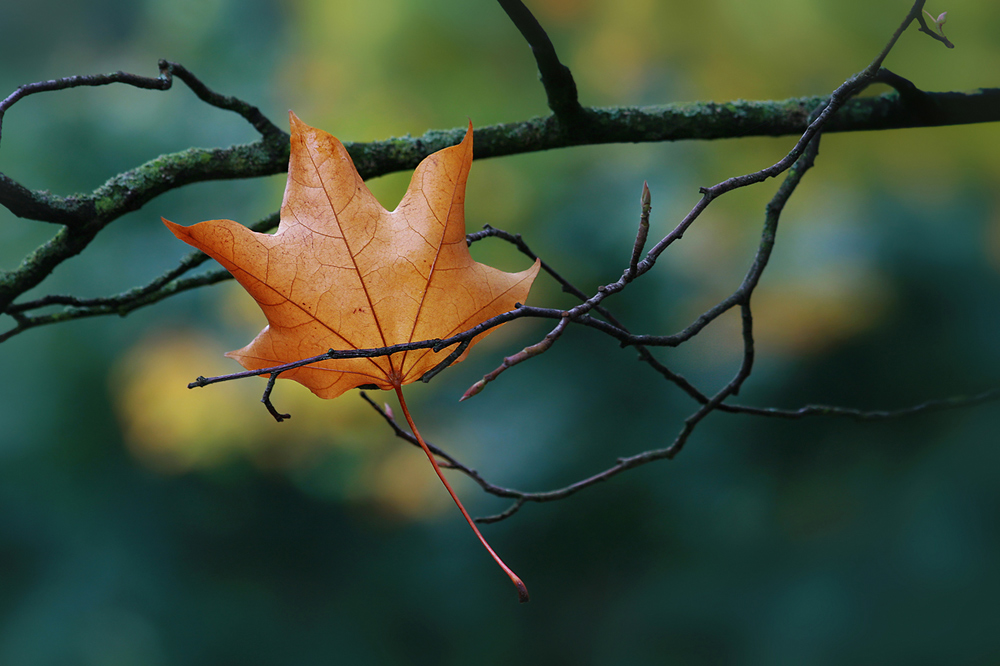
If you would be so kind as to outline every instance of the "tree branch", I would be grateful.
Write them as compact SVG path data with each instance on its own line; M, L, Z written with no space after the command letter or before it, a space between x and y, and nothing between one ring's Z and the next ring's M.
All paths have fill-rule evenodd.
M688 214L640 259L645 248L650 202L647 188L643 192L639 231L622 277L587 296L542 261L543 270L581 302L568 310L521 306L444 340L422 340L373 349L336 350L279 366L210 378L198 377L189 388L253 376L268 375L262 402L278 422L290 416L276 411L270 399L277 377L289 370L325 360L385 356L409 350L456 348L424 378L429 379L461 355L473 338L494 327L525 316L560 320L544 339L509 357L464 395L468 398L507 369L546 351L573 323L594 328L637 350L640 359L699 403L670 444L620 459L606 470L557 490L531 493L496 486L437 447L427 447L447 467L460 470L491 494L515 500L510 509L480 522L500 520L513 514L525 503L558 500L634 467L677 455L699 423L713 411L782 418L824 415L879 419L970 405L1000 398L997 388L973 396L939 399L892 411L863 411L852 408L815 405L789 410L729 404L753 370L754 344L751 298L769 261L782 208L816 158L820 133L1000 121L1000 88L971 93L926 93L881 65L906 27L916 19L922 30L951 47L941 31L931 31L922 16L923 0L916 1L881 53L864 70L849 78L828 97L800 98L775 102L733 102L602 109L580 107L571 73L559 60L548 36L520 0L498 0L533 49L554 116L476 129L476 159L586 144L798 134L798 141L786 156L770 166L701 189L702 196ZM60 263L83 250L107 224L167 191L196 181L269 175L287 169L288 137L249 103L215 93L179 64L159 61L160 75L154 79L121 72L104 75L71 77L21 86L0 103L0 129L5 111L27 95L76 87L122 83L145 89L167 90L176 75L207 104L238 113L263 136L255 143L225 148L188 150L161 157L116 176L89 195L62 197L30 190L0 173L0 202L16 215L63 225L61 230L13 271L0 275L0 309L14 318L17 326L0 336L0 342L33 326L100 314L125 313L183 290L229 278L223 270L186 278L180 277L207 259L202 253L191 253L175 267L145 285L114 296L88 299L56 294L12 305L13 300L42 280ZM714 199L736 189L788 172L767 208L760 243L745 277L736 290L677 334L662 336L632 334L602 303L652 269L659 256L685 233ZM696 335L726 311L738 305L741 311L743 355L733 378L710 397L655 358L647 347L678 346ZM364 179L412 167L429 154L459 141L465 129L427 132L423 137L346 145ZM467 237L469 243L491 236L505 239L531 258L536 257L520 237L489 227ZM890 84L896 91L866 100L854 96L875 80ZM399 436L415 444L419 442L362 393ZM53 305L65 307L61 312L43 315L27 313ZM254 225L262 230L275 226L277 214ZM587 132L576 131L585 117Z
M459 471L474 481L486 492L495 496L515 500L509 508L498 514L476 518L477 522L486 523L498 522L513 515L527 502L541 503L560 500L609 479L625 471L659 460L669 458L669 447L639 453L632 456L619 458L615 464L602 471L563 487L546 491L528 492L496 485L484 478L478 471L465 465L442 449L426 441L433 453L441 459L441 466ZM986 402L1000 400L1000 389L994 389L971 396L961 396L928 401L901 409L869 411L821 405L810 405L794 410L759 409L752 412L759 415L795 419L815 416L846 417L864 421L871 420L885 420L944 410L962 408ZM376 404L363 390L360 396L376 410L392 429L397 437L417 446L416 438L399 426L392 415Z
M500 5L528 43L536 60L541 80L546 93L549 107L555 116L570 125L578 125L584 116L584 110L579 102L576 84L568 67L561 63L550 38L534 16L520 0L498 0Z
M39 191L32 192L0 173L0 202L17 216L67 225L56 236L27 257L17 269L0 274L0 311L4 311L18 296L41 282L57 265L82 251L102 228L119 217L136 210L160 194L194 182L269 175L286 170L289 144L272 136L250 144L211 149L194 148L156 158L135 169L119 174L89 195L62 197ZM552 117L486 127L475 130L475 154L478 159L578 145L623 142L653 142L689 139L715 139L742 136L778 136L802 132L811 109L824 102L823 98L813 97L771 102L747 102L683 104L654 107L620 107L608 109L588 109L588 134L570 137ZM924 102L916 108L895 92L876 97L850 100L825 123L825 132L854 131L999 121L1000 117L1000 89L989 89L971 93L924 93ZM418 138L346 145L364 178L412 168L430 153L459 141L462 130L431 131Z
M197 276L181 279L183 275L204 263L210 257L199 251L193 251L183 258L178 265L143 286L133 288L114 296L86 299L68 295L48 295L38 299L10 305L6 312L18 322L16 326L0 334L0 343L19 333L38 326L109 314L124 316L139 308L159 302L171 296L196 288L231 279L233 275L221 267ZM265 232L277 227L279 214L275 213L248 227L254 231ZM66 306L60 312L41 315L29 315L24 313L54 305Z
M587 135L571 137L562 132L551 116L476 128L475 132L475 158L480 159L585 145L723 139L740 137L801 135L812 110L827 98L815 96L773 101L698 102L639 107L586 108L590 119ZM115 177L89 195L64 197L27 189L0 173L0 203L20 217L63 224L84 219L98 208L104 217L115 217L137 209L159 194L194 182L259 177L286 171L289 145L264 140L227 148L193 149L167 154ZM924 93L926 103L914 109L895 92L848 101L827 124L824 131L830 133L954 125L1000 121L1000 87L968 92ZM373 142L345 144L364 179L413 168L427 155L458 142L466 130L458 127L448 130L431 130L419 137L405 137Z
M793 149L784 159L769 167L745 176L728 179L710 188L702 188L703 198L676 228L656 245L641 263L637 262L645 237L645 221L649 208L648 192L644 190L643 217L629 264L619 281L599 288L597 294L563 314L559 325L541 342L504 361L503 365L474 386L463 398L474 393L508 367L533 355L529 350L545 351L562 333L566 324L580 319L589 310L598 307L605 296L621 291L630 282L650 269L659 254L680 237L714 198L731 190L761 181L792 167L767 208L761 241L750 269L735 293L704 314L681 334L660 338L654 342L677 345L691 338L722 313L736 305L740 306L742 317L743 359L734 378L709 399L692 387L690 392L701 406L685 420L683 428L670 445L617 460L617 464L599 473L558 490L540 493L527 493L494 486L477 475L473 477L487 492L515 499L505 512L479 520L489 522L503 519L515 513L527 501L548 501L565 497L634 467L658 460L673 458L680 451L698 423L712 411L723 408L725 399L736 394L752 372L754 357L753 320L751 308L751 298L771 255L781 212L806 171L812 167L817 154L820 133L839 106L878 77L889 81L905 96L912 101L917 94L907 81L881 69L881 64L900 34L918 14L924 3L918 1L878 57L862 72L849 79L833 93L827 103L816 107L807 128ZM729 411L793 418L818 414L849 416L857 418L886 418L975 403L1000 397L1000 390L991 390L969 398L962 397L928 401L919 405L890 412L865 412L849 408L809 406L793 411L727 406ZM621 339L632 338L623 327L608 324L605 329ZM651 364L668 379L674 379L668 369ZM394 427L398 436L404 436L398 427ZM391 422L391 415L383 414Z

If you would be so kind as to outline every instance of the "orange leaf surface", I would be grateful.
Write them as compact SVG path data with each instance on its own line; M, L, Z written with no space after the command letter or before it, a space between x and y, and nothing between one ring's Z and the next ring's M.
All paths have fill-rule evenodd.
M331 349L366 349L451 336L509 310L526 298L540 262L520 273L508 273L473 261L465 240L464 193L472 157L472 124L462 142L426 157L415 170L407 192L396 209L387 212L365 186L342 142L291 115L291 156L279 227L275 235L256 233L231 220L212 220L185 227L163 220L170 230L180 239L209 254L231 272L260 305L269 323L247 347L227 354L252 371L320 355ZM389 390L417 380L450 353L425 349L376 358L331 360L285 372L282 377L297 380L322 398L334 398L354 387L370 384Z
M508 273L473 261L465 239L464 205L465 189L473 155L471 122L463 142L430 155L417 166L406 194L394 212L385 210L366 187L341 141L291 116L291 148L288 177L278 230L273 235L257 233L231 220L212 220L185 227L163 220L167 227L180 239L207 253L228 269L259 304L269 323L248 346L228 354L249 370L259 370L318 356L332 350L381 348L397 344L450 337L523 303L540 266L540 261L521 273ZM284 372L282 377L297 380L322 398L334 398L352 388L370 384L395 391L408 424L439 477L479 540L516 586L520 601L528 601L528 589L487 543L441 471L437 461L414 424L400 389L436 366L450 352L423 349L374 358L328 360Z

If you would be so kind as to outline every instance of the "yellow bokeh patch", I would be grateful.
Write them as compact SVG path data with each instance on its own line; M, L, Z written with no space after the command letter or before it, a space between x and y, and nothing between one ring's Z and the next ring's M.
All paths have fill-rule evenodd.
M260 468L287 472L295 482L322 472L322 465L333 452L352 457L352 476L336 480L337 488L328 488L323 494L358 504L373 505L397 518L416 519L448 509L448 500L423 453L396 437L369 405L352 393L333 401L319 400L297 382L278 381L272 396L276 407L294 417L277 424L259 402L265 385L264 379L250 378L189 390L186 385L199 375L212 376L235 372L241 368L223 356L225 348L209 336L190 330L173 330L150 335L121 356L112 374L111 384L121 428L129 450L140 462L161 473L175 474L215 468L244 458ZM369 394L379 404L391 394L374 390ZM315 478L302 482L316 486Z

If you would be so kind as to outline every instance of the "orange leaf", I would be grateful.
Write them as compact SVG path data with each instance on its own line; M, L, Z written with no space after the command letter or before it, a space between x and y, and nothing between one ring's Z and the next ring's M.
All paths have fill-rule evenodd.
M472 261L465 238L464 207L465 187L473 155L471 122L463 142L428 156L416 169L406 194L394 212L385 210L365 186L344 146L334 136L308 126L291 113L291 156L279 228L274 235L256 233L231 220L212 220L186 227L162 220L177 237L207 253L228 269L261 306L269 325L246 347L228 354L249 370L259 370L318 356L330 350L367 349L451 337L524 302L541 262L520 273L509 273ZM335 398L349 389L369 384L395 390L408 425L438 475L479 540L514 583L521 601L529 600L526 586L489 546L442 473L436 459L417 430L402 395L401 386L419 379L449 354L423 349L383 357L329 360L284 372L283 377L299 381L322 398Z
M269 323L247 347L227 354L252 371L320 355L331 349L364 349L452 336L511 309L525 300L540 262L520 273L508 273L473 261L465 240L464 205L465 187L472 160L472 126L461 143L434 153L420 163L399 206L391 212L384 209L365 186L342 142L291 115L291 157L279 228L274 235L256 233L231 220L212 220L186 227L162 220L178 238L209 254L227 268L258 302ZM387 390L415 381L449 354L426 349L373 358L330 360L286 372L281 376L301 382L321 398L334 398L354 387L371 384Z

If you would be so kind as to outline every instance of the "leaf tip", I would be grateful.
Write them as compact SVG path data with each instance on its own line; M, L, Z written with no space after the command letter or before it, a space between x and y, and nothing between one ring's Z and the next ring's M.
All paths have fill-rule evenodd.
M312 129L305 123L290 109L289 112L289 124L292 134L298 133L306 129Z
M161 220L170 232L174 234L178 239L185 240L189 235L186 228L167 219L161 216Z
M467 148L468 152L471 158L473 138L474 131L472 122L470 117L468 121L468 125L466 133L459 145Z

